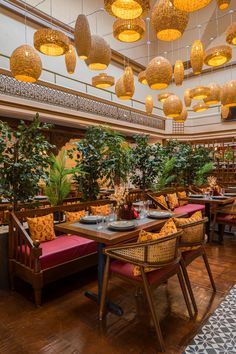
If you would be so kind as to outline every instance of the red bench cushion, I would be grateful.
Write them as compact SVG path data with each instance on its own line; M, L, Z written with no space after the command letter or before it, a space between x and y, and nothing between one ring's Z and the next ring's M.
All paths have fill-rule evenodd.
M97 246L96 242L79 236L71 235L62 235L51 241L41 243L40 246L42 249L42 256L40 257L41 269L46 269L80 257L88 255L88 254L96 252Z
M222 222L236 224L236 215L234 214L235 215L231 214L219 214L216 219L216 222Z
M190 216L197 211L203 211L205 210L205 206L200 204L186 204L188 205L181 206L177 208L174 209L174 212L179 213L186 213Z
M134 267L135 266L129 263L125 263L120 261L113 261L110 266L110 271L114 273L116 273L120 275L137 281L143 281L141 276L135 276L133 271ZM168 274L171 274L178 266L178 264L175 264L175 265L156 270L154 270L148 273L146 273L146 275L150 284L157 283L155 282L160 281L166 279Z

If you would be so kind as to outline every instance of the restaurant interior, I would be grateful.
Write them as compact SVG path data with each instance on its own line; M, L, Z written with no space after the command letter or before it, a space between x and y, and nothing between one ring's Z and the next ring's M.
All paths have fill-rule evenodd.
M65 354L227 354L236 353L236 0L0 0L0 300L0 354L60 353Z

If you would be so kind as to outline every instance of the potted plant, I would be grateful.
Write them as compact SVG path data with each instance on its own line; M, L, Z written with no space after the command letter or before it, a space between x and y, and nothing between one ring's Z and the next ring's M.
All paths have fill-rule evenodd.
M46 139L43 132L51 127L51 125L40 122L38 112L32 122L27 124L23 121L21 121L16 130L12 130L8 124L0 121L0 195L4 198L8 199L10 203L12 203L14 209L17 209L18 203L27 202L32 200L34 196L38 194L39 190L39 181L43 179L44 180L48 178L48 168L50 164L50 153L54 147Z

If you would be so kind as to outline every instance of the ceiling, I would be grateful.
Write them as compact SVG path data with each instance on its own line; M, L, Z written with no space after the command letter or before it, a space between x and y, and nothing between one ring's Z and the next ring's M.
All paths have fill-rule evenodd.
M145 37L140 41L133 43L124 43L115 39L112 34L112 25L115 18L109 15L103 8L103 0L34 0L26 0L27 4L35 7L41 11L50 14L57 19L73 27L78 14L82 13L87 14L92 33L101 35L105 38L113 49L145 66L148 64L148 47L147 43L148 39L147 30ZM149 57L150 58L160 55L167 57L173 64L177 58L187 61L189 49L187 46L191 45L194 39L200 38L205 46L205 48L225 43L224 33L227 27L232 21L236 21L236 1L232 0L229 8L225 11L221 11L217 9L216 0L213 0L208 6L199 11L190 14L190 19L186 30L180 40L172 42L166 42L157 40L155 35L148 20L146 22L150 29L150 34L149 38L150 42ZM234 46L233 55L233 59L236 59L236 49ZM151 9L157 1L151 0Z

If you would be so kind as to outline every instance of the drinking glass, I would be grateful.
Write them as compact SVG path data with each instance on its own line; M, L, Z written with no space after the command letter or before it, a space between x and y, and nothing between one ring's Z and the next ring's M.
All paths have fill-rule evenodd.
M96 226L97 230L99 230L103 229L104 225L103 224L103 220L104 216L101 214L97 214L96 217L97 217L96 221L97 227Z

